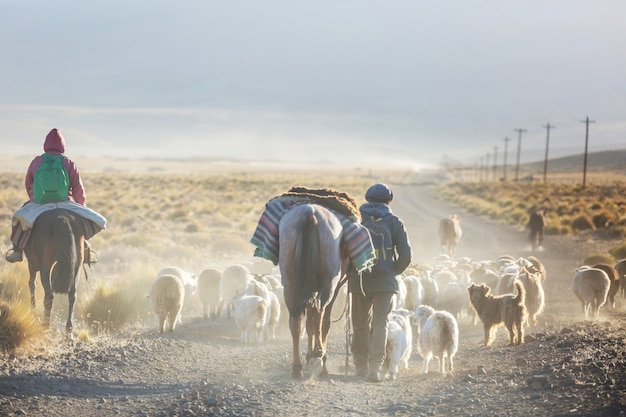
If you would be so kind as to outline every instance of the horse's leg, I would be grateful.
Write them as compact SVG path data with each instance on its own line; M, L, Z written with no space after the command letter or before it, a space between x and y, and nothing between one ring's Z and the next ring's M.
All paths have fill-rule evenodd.
M33 310L35 310L36 306L36 276L37 272L34 267L30 267L30 264L29 267L29 281L30 299Z
M320 375L323 369L323 365L324 347L322 343L322 327L321 318L323 310L321 310L316 306L307 308L307 330L309 343L308 346L307 363L311 373L311 377L316 377Z
M331 321L331 317L330 313L332 309L332 304L326 307L323 312L322 320L321 337L321 342L323 367L320 376L327 376L328 372L326 364L327 358L326 352L328 337Z
M46 268L42 268L40 271L40 276L42 285L44 292L44 315L43 326L48 329L50 325L50 318L53 301L53 293L51 288L50 277L50 270Z
M302 368L302 364L300 356L300 345L299 347L301 326L302 315L295 317L290 315L289 322L289 326L292 337L293 349L293 355L292 370L291 377L295 379L301 379L303 375Z
M68 299L69 303L68 310L68 316L66 324L66 333L71 335L73 327L72 321L75 304L76 300L77 284L80 272L79 270L75 275L73 284L70 288L68 292Z

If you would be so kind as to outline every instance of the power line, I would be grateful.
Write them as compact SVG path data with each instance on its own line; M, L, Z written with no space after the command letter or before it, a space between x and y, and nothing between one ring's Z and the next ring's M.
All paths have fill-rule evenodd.
M526 129L518 128L519 129L514 129L514 131L518 132L518 140L517 153L516 172L515 181L518 181L519 171L520 160L521 148L521 143L522 133L527 131Z
M586 186L586 178L587 162L588 148L589 128L589 124L591 123L595 123L595 120L590 120L588 116L587 116L585 120L583 120L579 121L586 124L585 149L584 156L583 182L582 185L583 190Z
M544 164L544 183L548 182L547 181L547 176L548 156L549 143L550 135L550 130L556 127L552 125L548 122L547 125L543 126L542 127L546 128L547 132L546 141L546 146Z

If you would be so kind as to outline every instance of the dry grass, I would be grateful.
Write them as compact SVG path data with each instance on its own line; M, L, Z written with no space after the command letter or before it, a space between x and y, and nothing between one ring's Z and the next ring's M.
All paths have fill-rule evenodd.
M626 224L623 220L626 216L626 186L620 182L612 185L591 185L583 189L578 184L547 183L522 183L495 182L491 183L453 183L443 186L440 190L441 196L453 201L471 212L484 215L514 225L525 227L529 217L529 213L539 208L548 209L548 222L547 233L561 234L566 233L575 233L588 230L602 229L612 237L626 237Z
M90 297L82 306L81 311L84 319L88 326L96 333L110 333L121 329L134 318L138 316L139 311L135 308L138 304L122 290L110 288L100 285Z
M591 231L597 231L599 235L609 239L626 238L626 182L619 181L620 176L606 174L605 178L609 184L590 184L583 189L579 183L550 183L480 182L452 183L442 186L439 191L442 197L452 201L471 212L489 217L521 228L526 227L530 213L539 208L547 209L547 234L576 234ZM613 262L615 257L621 259L626 253L622 245L610 250L610 253L600 255Z
M37 319L28 305L24 303L12 303L0 302L0 352L11 352L24 345L30 340L42 335L43 331Z

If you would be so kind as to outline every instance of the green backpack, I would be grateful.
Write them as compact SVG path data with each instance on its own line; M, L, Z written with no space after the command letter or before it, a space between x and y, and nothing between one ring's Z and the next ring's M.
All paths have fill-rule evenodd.
M69 175L63 163L64 155L52 155L45 153L42 154L43 160L35 173L33 189L34 195L34 202L38 204L52 202L60 202L68 200L69 186Z

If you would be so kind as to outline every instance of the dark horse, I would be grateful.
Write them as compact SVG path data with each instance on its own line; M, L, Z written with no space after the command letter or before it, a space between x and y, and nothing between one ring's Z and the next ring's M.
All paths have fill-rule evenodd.
M530 229L529 238L533 250L536 250L540 248L543 242L544 236L544 230L547 224L546 215L546 210L536 210L530 214L529 220L527 226Z
M29 270L29 285L32 305L35 309L35 301L36 275L38 270L44 291L44 326L49 327L54 293L68 294L69 309L66 327L66 331L71 334L73 312L75 304L79 270L84 258L83 246L85 233L83 223L77 215L68 210L58 208L41 213L35 222L25 249L25 254L28 260Z
M279 225L279 263L287 308L289 312L289 323L293 344L292 378L301 378L303 374L299 345L302 319L306 314L306 330L308 335L307 354L307 368L313 377L327 374L326 363L326 350L332 305L341 279L345 274L350 263L347 253L342 252L341 244L343 233L342 225L336 215L322 206L314 204L301 204L289 210L281 219Z

